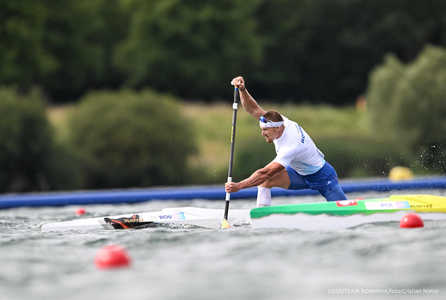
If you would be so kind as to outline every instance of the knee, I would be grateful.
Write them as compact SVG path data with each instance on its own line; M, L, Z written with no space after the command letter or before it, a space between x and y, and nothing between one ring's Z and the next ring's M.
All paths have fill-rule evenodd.
M271 180L267 180L265 181L261 184L258 186L265 188L272 188L273 186L272 182Z
M327 201L332 201L347 200L347 198L344 193L342 189L339 185L335 185L337 186L331 187L323 191L321 191L321 194L325 197Z

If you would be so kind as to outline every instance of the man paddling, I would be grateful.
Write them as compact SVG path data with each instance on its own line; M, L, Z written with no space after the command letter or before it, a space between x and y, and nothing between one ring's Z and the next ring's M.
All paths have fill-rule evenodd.
M274 143L277 155L275 159L263 168L257 170L249 177L239 182L226 182L225 187L226 192L231 193L254 186L258 186L257 201L257 207L271 206L271 187L278 187L295 190L308 188L319 191L328 201L346 200L346 197L338 182L338 178L335 170L329 163L325 161L323 153L318 149L310 137L299 124L288 119L276 111L266 111L261 108L247 90L242 75L232 79L231 84L239 89L240 97L243 109L258 120L262 135L268 143Z

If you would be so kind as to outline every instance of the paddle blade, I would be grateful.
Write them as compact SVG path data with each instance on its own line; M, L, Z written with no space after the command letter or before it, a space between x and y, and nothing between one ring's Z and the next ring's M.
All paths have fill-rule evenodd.
M223 219L221 223L221 229L227 229L231 228L230 224L229 223L226 219Z

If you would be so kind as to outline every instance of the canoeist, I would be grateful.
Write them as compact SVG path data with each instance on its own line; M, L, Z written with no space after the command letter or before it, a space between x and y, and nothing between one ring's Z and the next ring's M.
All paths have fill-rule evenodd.
M319 191L328 201L346 200L346 197L338 182L338 178L335 169L324 159L324 155L316 146L310 137L299 124L288 119L276 111L264 111L246 89L245 82L241 75L232 80L231 84L238 88L242 105L245 110L258 120L262 135L268 143L274 143L277 157L263 168L257 170L249 177L239 182L227 182L225 186L226 192L231 193L254 186L258 186L257 201L258 207L271 205L271 187L278 187L295 190L308 188Z

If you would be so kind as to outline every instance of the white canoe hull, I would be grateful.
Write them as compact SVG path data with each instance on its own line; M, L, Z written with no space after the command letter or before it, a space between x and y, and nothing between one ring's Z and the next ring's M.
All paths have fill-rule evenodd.
M149 222L153 222L159 225L167 224L184 225L189 225L215 229L220 228L223 217L223 213L221 209L212 209L188 207L180 207L176 208L167 208L160 211L136 213L142 221ZM59 231L86 231L102 229L113 229L112 225L105 222L105 218L116 219L125 217L128 218L135 214L130 214L90 218L80 218L75 220L42 224L40 229L44 232ZM239 225L250 224L249 209L231 209L228 221L232 224Z

